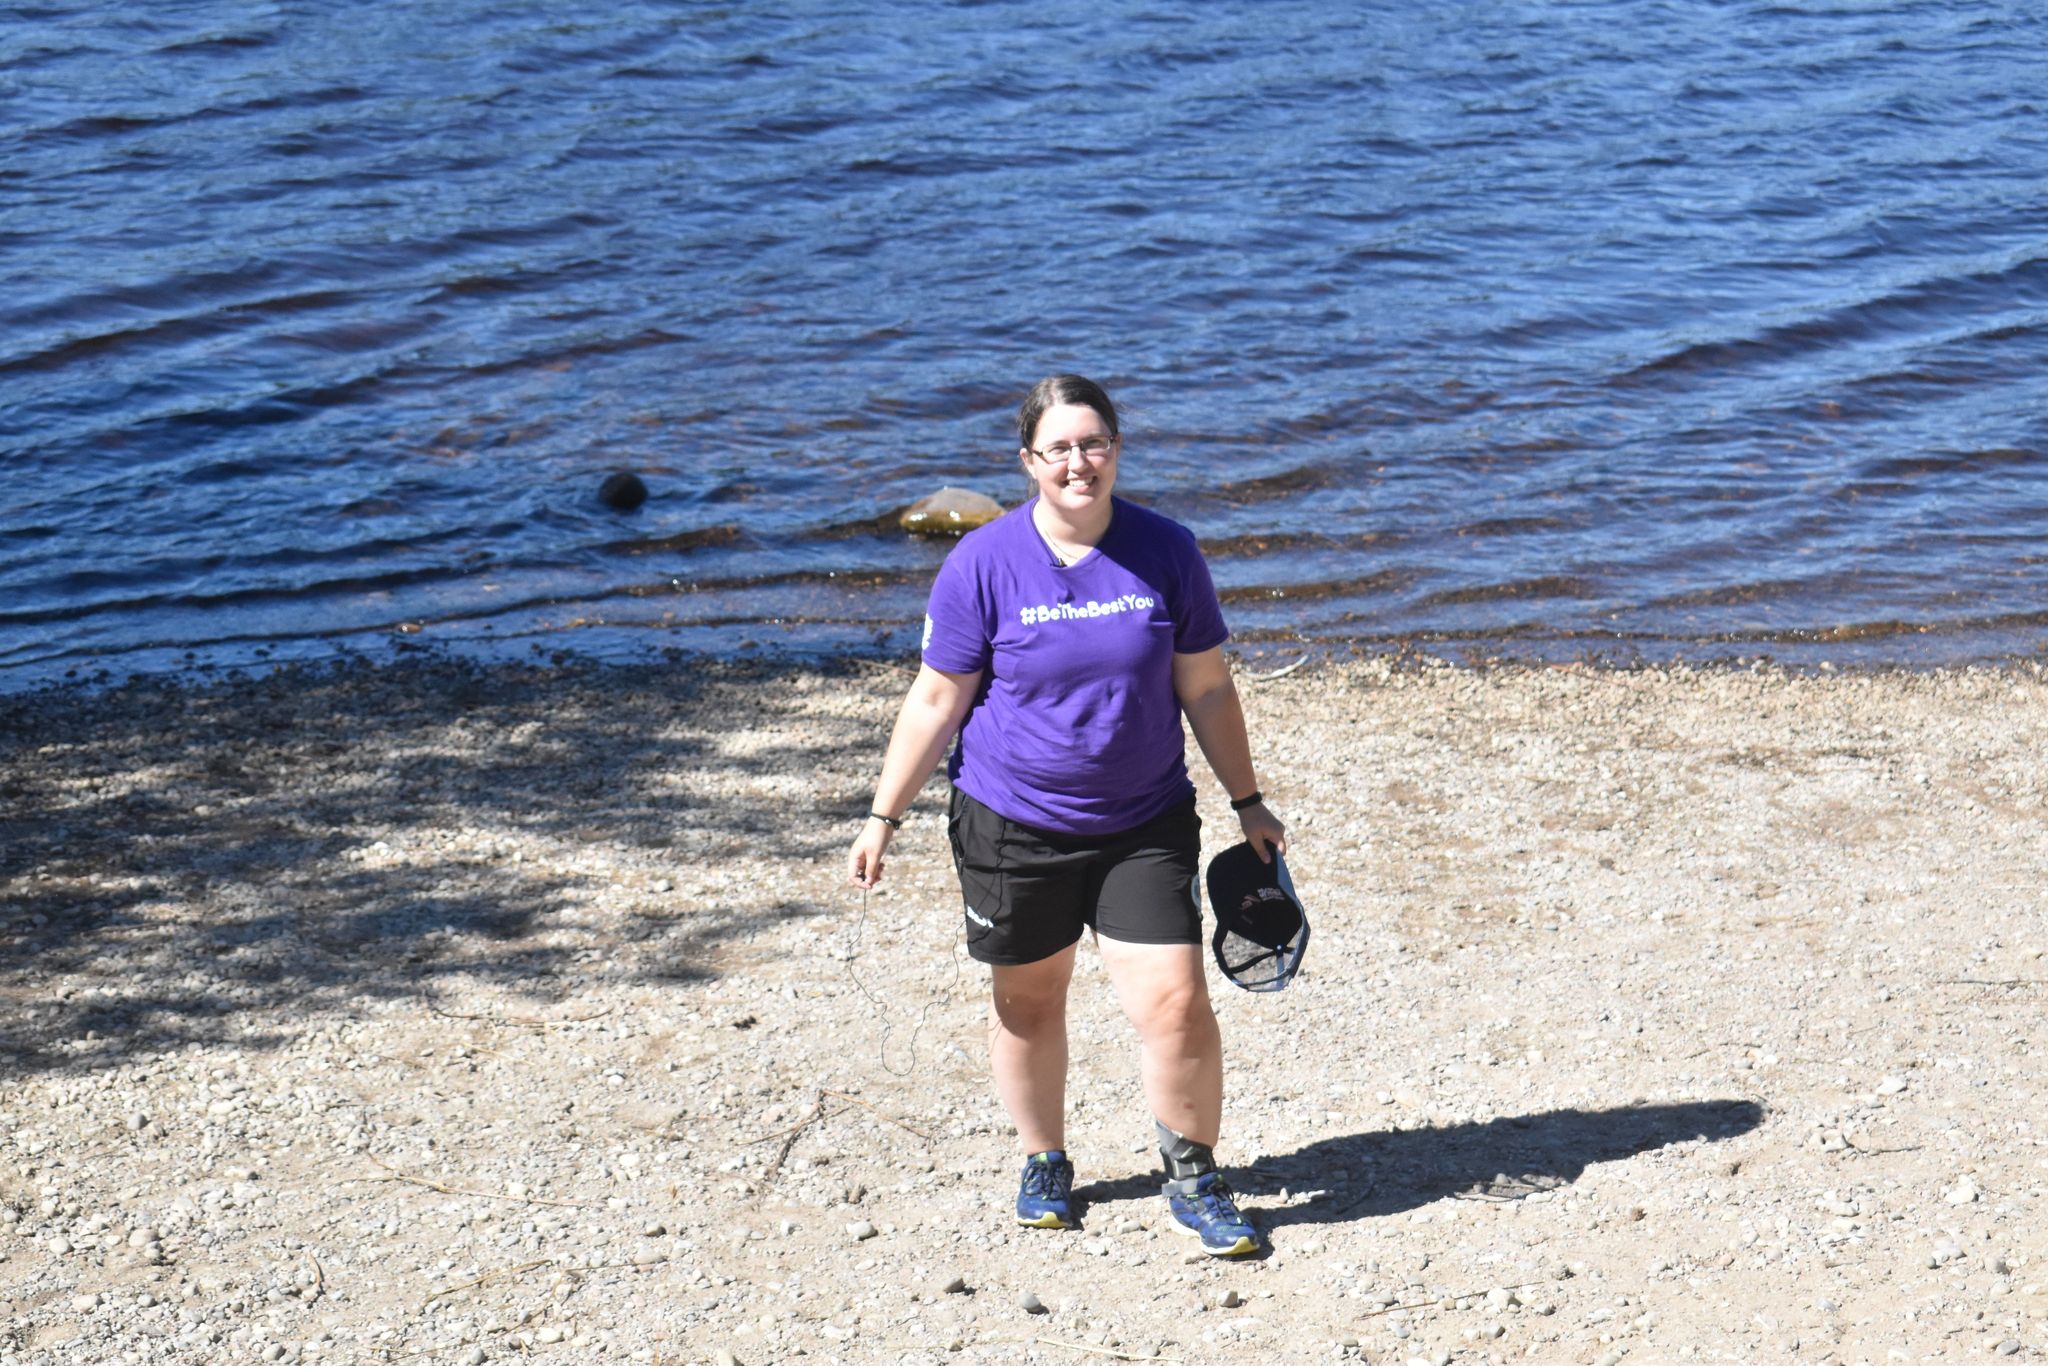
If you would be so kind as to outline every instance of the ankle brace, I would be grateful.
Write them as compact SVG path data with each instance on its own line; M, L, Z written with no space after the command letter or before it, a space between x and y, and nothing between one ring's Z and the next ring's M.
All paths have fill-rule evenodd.
M1158 1137L1160 1154L1170 1180L1188 1180L1217 1170L1212 1148L1208 1145L1196 1143L1155 1120L1155 1127Z

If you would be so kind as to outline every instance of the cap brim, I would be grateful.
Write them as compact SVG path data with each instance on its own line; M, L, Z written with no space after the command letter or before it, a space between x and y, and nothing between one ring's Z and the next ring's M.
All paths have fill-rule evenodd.
M1248 991L1276 991L1285 987L1299 969L1309 936L1308 922L1281 854L1276 849L1269 864L1246 842L1217 854L1208 871L1210 899L1217 923L1210 945L1220 972L1235 985Z

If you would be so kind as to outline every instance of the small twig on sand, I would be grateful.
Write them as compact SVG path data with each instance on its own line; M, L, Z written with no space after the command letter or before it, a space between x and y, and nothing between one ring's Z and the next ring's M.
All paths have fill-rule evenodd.
M1340 1219L1368 1203L1378 1192L1378 1181L1367 1182L1367 1188L1333 1214L1332 1219Z
M1275 670L1263 673L1246 673L1239 676L1249 682L1260 683L1274 681L1292 674L1306 665L1311 657L1305 652L1300 658L1290 664Z
M1166 1356L1144 1357L1108 1348L1044 1337L1021 1338L1015 1337L979 1339L970 1345L978 1347L989 1347L999 1345L1042 1345L1097 1355L1124 1361L1152 1361L1179 1363L1186 1359ZM917 1350L917 1344L898 1344L890 1350Z
M1034 1344L1055 1347L1102 1356L1124 1361L1153 1360L1179 1363L1180 1358L1162 1357L1143 1357L1104 1347L1049 1338L1040 1336L1030 1340Z
M822 1093L814 1104L812 1111L797 1123L784 1129L779 1129L742 1143L737 1146L744 1147L753 1146L783 1137L794 1137L819 1118L822 1112Z
M443 1183L405 1173L391 1167L372 1154L366 1154L372 1162L387 1171L387 1176L362 1179L404 1182L446 1194L467 1196L565 1208L593 1208L593 1202L556 1200L540 1197L453 1187Z
M423 1303L430 1304L438 1298L478 1287L498 1278L521 1274L553 1264L554 1258L545 1258L488 1272L470 1281L431 1292Z
M866 1108L889 1123L906 1131L927 1142L933 1141L930 1136L908 1124L885 1113L870 1103L855 1096L827 1088L822 1088L822 1094L832 1096Z
M1468 1292L1449 1296L1440 1296L1434 1299L1409 1303L1398 1303L1363 1312L1359 1317L1373 1317L1407 1309L1423 1308L1433 1306L1442 1298L1451 1298L1455 1299L1476 1298L1488 1292ZM1530 1281L1497 1288L1511 1291L1547 1283L1542 1281Z
M1732 1040L1711 1043L1685 1055L1681 1060L1689 1061L1710 1052L1723 1048L1745 1048L1758 1046L1752 1041Z
M1999 987L2037 986L2048 985L2048 979L2038 978L2014 978L2010 979L1942 979L1942 985L1965 985Z
M770 1167L770 1174L777 1172L792 1150L802 1131L802 1126L787 1135L777 1151L776 1156ZM822 1099L821 1097L812 1114L812 1120L822 1115ZM807 1119L805 1127L811 1122Z
M564 1028L598 1019L611 1013L611 1007L606 1007L586 1015L554 1020L529 1017L463 1013L445 1010L438 1006L430 1004L429 1008L432 1013L443 1018L484 1022L501 1025L535 1028Z
M777 1173L803 1131L823 1115L823 1097L822 1092L817 1098L810 1114L801 1122L788 1131L766 1173L771 1177Z
M775 1156L768 1164L762 1179L773 1179L804 1131L824 1117L824 1099L828 1096L868 1109L879 1117L928 1143L932 1141L930 1137L906 1123L888 1115L860 1097L821 1087L811 1111L795 1124L744 1142L739 1147L748 1147L778 1139L783 1140Z

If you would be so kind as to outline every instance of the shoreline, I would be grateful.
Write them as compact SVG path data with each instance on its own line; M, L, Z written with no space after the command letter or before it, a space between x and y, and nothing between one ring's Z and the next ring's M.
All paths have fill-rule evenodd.
M962 952L936 779L865 903L839 870L910 668L887 664L475 665L444 659L0 697L0 1324L0 1365L78 1359L493 1360L560 1347L563 1361L992 1361L1073 1359L1066 1342L1139 1356L1501 1360L1873 1360L1998 1353L2039 1360L2048 1344L2048 1136L2039 1123L2048 956L2048 683L2038 665L1882 672L1449 665L1317 662L1242 689L1263 782L1297 842L1292 866L1316 931L1301 979L1277 997L1216 990L1231 1075L1222 1159L1272 1250L1249 1264L1190 1257L1161 1219L1129 1032L1086 953L1073 1000L1070 1119L1087 1227L1063 1237L1008 1226L1015 1160L980 1057L984 980ZM1212 854L1234 827L1211 780L1195 773Z
M402 669L421 665L489 670L549 667L573 669L754 668L825 671L915 661L915 623L844 627L793 645L775 638L787 625L764 621L745 627L730 622L713 630L718 640L702 647L654 642L648 627L600 622L546 635L448 640L383 629L341 642L319 639L194 648L172 646L125 652L118 658L142 662L124 670L99 661L41 660L0 667L0 700L68 690L108 691L167 679L193 685L342 669ZM1620 672L1762 670L1791 674L1937 673L1973 669L2016 670L2048 668L2048 644L1917 659L1882 650L1917 633L1909 630L1867 637L1814 631L1811 640L1675 640L1655 642L1539 639L1513 635L1422 635L1392 639L1321 638L1256 632L1234 636L1227 648L1238 667L1255 669L1298 657L1328 667L1368 667L1381 660L1402 668L1446 666L1480 671L1573 668Z
M659 674L681 670L762 677L809 673L835 678L874 669L915 672L917 653L768 647L737 652L694 652L679 646L615 653L506 641L489 650L397 639L384 651L349 648L309 658L201 662L120 674L101 668L9 687L12 671L0 668L0 708L75 694L99 696L137 692L224 689L345 674L466 673ZM1386 669L1408 673L1443 669L1485 675L1558 672L1598 674L1757 675L1791 678L1848 677L1920 677L1981 672L2048 677L2048 656L2038 653L2009 653L1952 661L1826 659L1802 663L1762 653L1703 654L1699 657L1591 654L1560 658L1497 652L1451 649L1442 641L1363 644L1336 640L1234 638L1225 646L1238 679L1261 682L1274 671Z

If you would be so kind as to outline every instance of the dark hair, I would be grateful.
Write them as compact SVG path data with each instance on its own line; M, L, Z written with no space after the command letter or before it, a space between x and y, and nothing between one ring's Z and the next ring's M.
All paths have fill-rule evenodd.
M1106 391L1095 382L1077 374L1056 374L1040 381L1028 393L1018 411L1017 420L1021 446L1031 449L1037 426L1048 409L1065 403L1091 407L1106 423L1112 436L1120 434L1116 410Z

